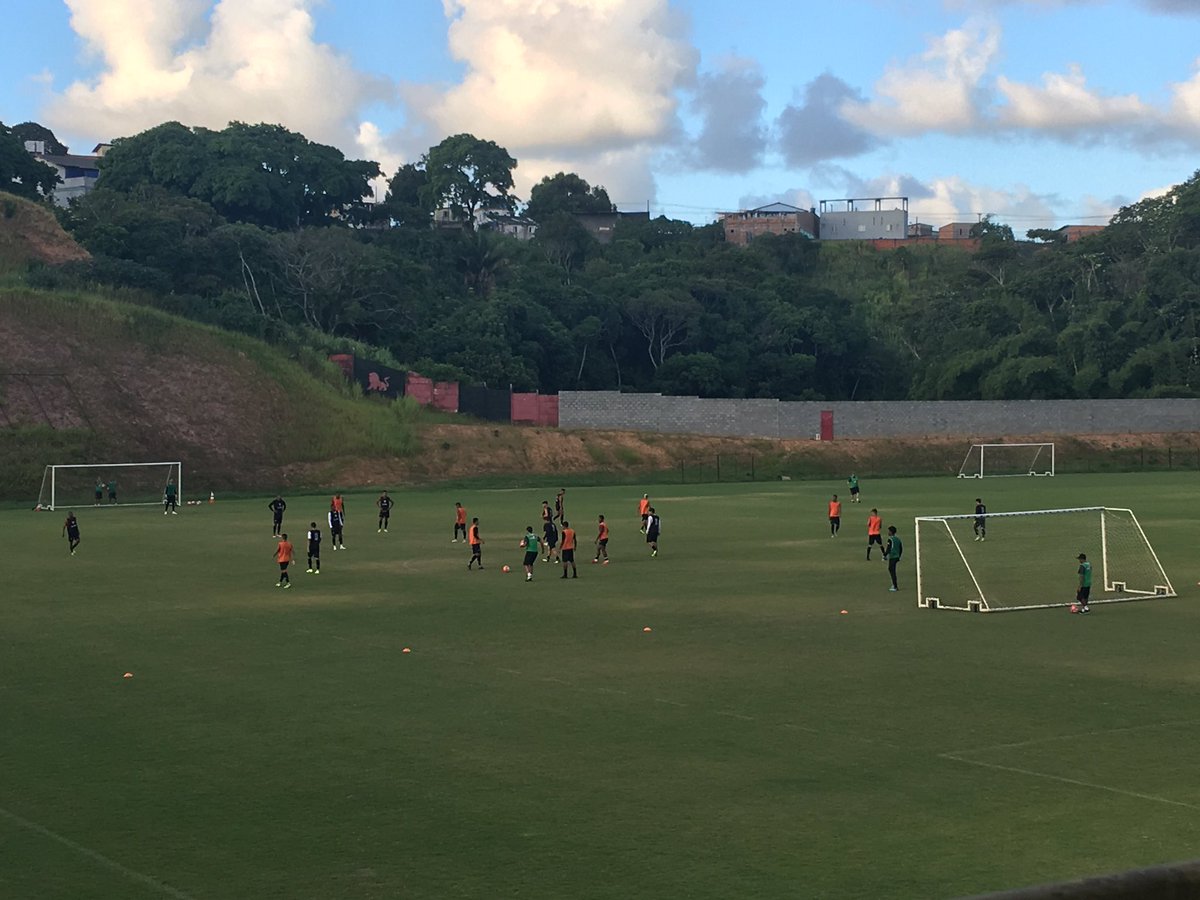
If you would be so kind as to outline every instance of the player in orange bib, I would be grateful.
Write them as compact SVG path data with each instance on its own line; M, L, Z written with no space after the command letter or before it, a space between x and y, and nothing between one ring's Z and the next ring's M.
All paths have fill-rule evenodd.
M881 534L882 532L882 522L877 510L878 509L872 508L867 522L868 532L868 543L866 553L866 559L871 560L871 550L873 545L880 545L882 555L883 546Z
M455 502L455 517L454 532L452 542L456 542L461 532L464 541L468 541L467 524L466 526L467 516L466 511L460 502Z
M840 525L841 503L838 498L838 494L834 494L828 504L828 515L831 532L831 538L835 537L840 529Z
M276 587L291 588L291 583L287 569L293 559L294 553L294 548L286 533L282 533L275 552L275 559L280 568L280 575Z
M596 541L596 555L593 561L595 563L600 563L603 556L603 564L607 565L609 560L607 548L609 537L609 529L605 519L604 515L598 515L598 533Z
M642 498L638 501L638 509L641 522L640 531L644 534L646 530L646 523L650 508L650 503L648 494L644 493Z
M468 563L468 570L472 569L474 563L478 562L478 569L483 570L481 554L483 540L480 536L479 519L475 516L467 533L467 538L471 551L471 557Z
M335 494L331 501L331 509L344 516L344 502L342 496L339 494Z
M561 537L561 559L563 567L562 579L568 578L567 571L568 564L573 572L571 577L578 578L575 560L576 538L576 531L569 526L569 522L563 519Z

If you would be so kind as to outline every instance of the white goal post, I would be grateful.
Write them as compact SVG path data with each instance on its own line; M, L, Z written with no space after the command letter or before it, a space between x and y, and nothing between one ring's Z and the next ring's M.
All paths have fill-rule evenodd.
M972 444L958 474L958 478L973 478L1015 476L1055 476L1055 445L1051 442L1036 443L990 443Z
M1063 607L1075 602L1079 553L1085 554L1093 569L1090 605L1178 596L1133 511L1121 508L1089 507L993 513L980 518L974 515L917 516L914 524L918 606L924 608L987 612Z
M52 510L62 507L81 508L89 506L143 506L163 503L167 485L173 482L178 502L182 505L182 465L180 461L135 462L46 465L39 497L35 509Z

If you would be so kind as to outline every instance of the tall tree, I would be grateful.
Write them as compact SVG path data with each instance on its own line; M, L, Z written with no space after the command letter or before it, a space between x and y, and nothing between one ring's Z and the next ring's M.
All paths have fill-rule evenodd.
M609 213L617 211L603 186L592 186L577 174L560 172L552 176L546 176L532 188L529 201L524 211L527 216L542 225L553 213Z
M510 211L515 210L516 198L511 195L514 183L512 174L518 163L507 151L494 142L463 133L449 137L428 151L422 161L428 180L421 197L430 208L450 208L469 230L473 230L475 213L485 207L501 208Z
M0 121L0 186L3 190L34 200L50 194L59 181L57 171L52 167L35 159L24 147L23 142L6 126Z
M352 212L370 192L370 181L381 173L376 162L347 160L338 149L309 141L303 136L276 125L233 123L219 132L168 122L129 138L119 139L100 163L106 188L127 192L139 185L154 185L210 203L227 220L285 229L350 221Z
M399 227L420 228L428 228L430 224L431 212L423 197L429 182L428 173L413 163L402 165L388 183L388 190L382 206L382 213Z

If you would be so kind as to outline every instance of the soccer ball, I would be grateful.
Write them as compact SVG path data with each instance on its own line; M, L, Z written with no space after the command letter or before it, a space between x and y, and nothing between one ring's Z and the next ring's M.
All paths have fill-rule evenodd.
M508 573L511 571L509 566L505 564L502 568L502 572L504 573Z

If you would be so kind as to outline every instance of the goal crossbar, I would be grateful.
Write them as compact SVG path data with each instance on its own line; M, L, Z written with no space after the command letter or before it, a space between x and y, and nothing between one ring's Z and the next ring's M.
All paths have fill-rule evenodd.
M1034 578L1034 585L1018 585L1017 590L1044 592L1051 589L1046 582L1053 576L1039 569L1045 565L1037 557L1050 535L1044 533L1024 540L1010 529L999 542L974 544L964 523L994 525L996 521L1069 515L1085 527L1072 537L1100 543L1096 557L1101 595L1091 598L1092 605L1178 596L1132 509L1099 506L988 513L914 517L917 568L917 599L919 607L981 612L1011 611L1069 606L1072 601L1011 602L1008 592L1023 578ZM1051 533L1055 539L1066 536L1059 533ZM973 541L981 541L977 530Z

